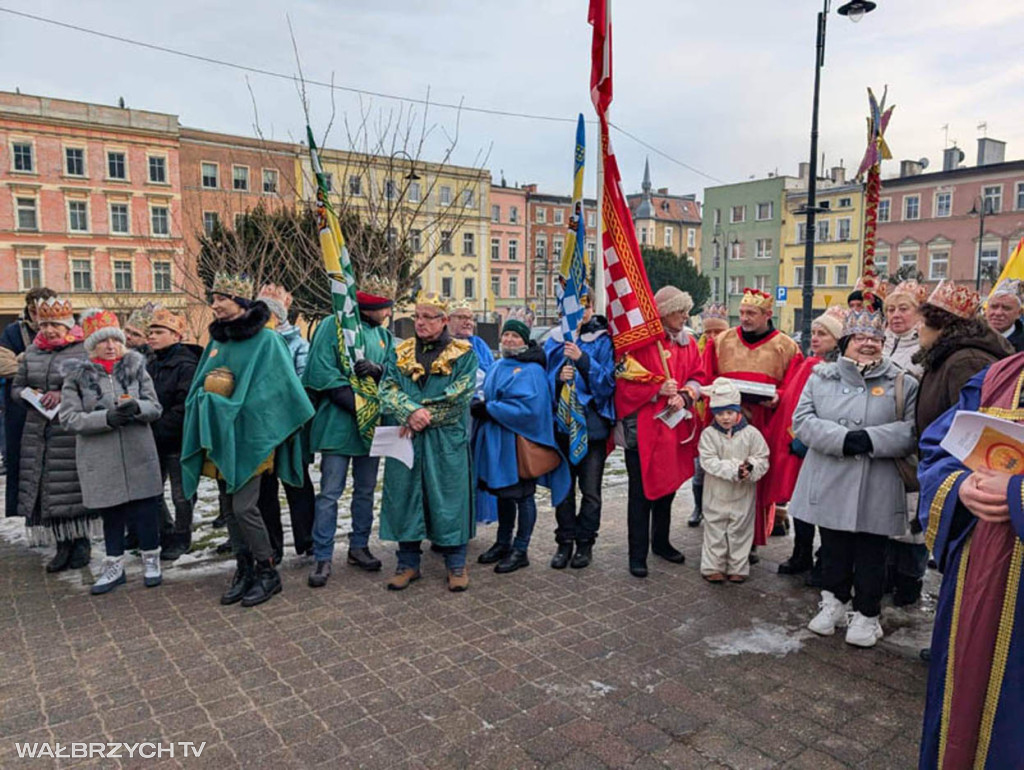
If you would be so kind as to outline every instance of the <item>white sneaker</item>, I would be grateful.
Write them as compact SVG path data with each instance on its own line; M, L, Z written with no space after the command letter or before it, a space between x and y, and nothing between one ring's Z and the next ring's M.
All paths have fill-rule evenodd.
M850 621L845 640L847 644L867 648L873 647L884 635L880 624L879 617L867 617L858 612L854 612Z
M846 626L847 620L847 614L850 608L849 603L841 603L831 591L823 590L821 594L822 599L819 603L819 612L808 624L807 628L818 635L829 636L834 634L836 627Z
M105 557L103 564L103 570L99 578L93 585L90 592L94 595L104 594L113 590L117 586L125 583L126 581L123 565L123 557Z
M162 580L160 561L160 549L145 551L141 552L144 568L144 585L147 587L154 587L160 585Z

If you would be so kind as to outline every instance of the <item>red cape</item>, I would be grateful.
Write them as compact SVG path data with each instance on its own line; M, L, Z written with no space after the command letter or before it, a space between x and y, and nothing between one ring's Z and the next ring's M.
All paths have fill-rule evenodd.
M793 436L792 429L793 414L803 390L815 366L823 361L821 357L813 356L803 360L780 397L780 401L773 419L777 424L769 446L772 465L771 472L767 475L764 494L767 502L773 504L783 504L790 501L803 460L789 450Z

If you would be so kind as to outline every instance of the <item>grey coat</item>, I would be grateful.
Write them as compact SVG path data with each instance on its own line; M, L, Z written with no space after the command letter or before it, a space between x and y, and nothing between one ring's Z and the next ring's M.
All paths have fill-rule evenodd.
M918 383L910 374L905 375L905 411L902 421L896 421L895 379L900 369L886 357L865 379L850 360L841 357L837 362L820 364L814 368L794 412L793 427L796 437L809 448L801 469L789 508L791 514L804 521L840 531L871 533L888 536L905 534L908 522L906 492L893 458L909 456L915 449L915 411ZM866 429L874 450L867 455L843 456L843 445L847 432Z
M32 521L34 508L39 505L42 523L53 525L82 517L85 513L75 460L75 437L66 431L57 419L49 420L26 402L27 413L21 446L18 505L18 515ZM23 388L30 387L42 392L61 391L64 377L63 368L70 362L85 360L85 352L82 343L74 343L59 349L47 351L30 344L21 358L11 391L12 399L20 399ZM60 539L87 534L77 531L59 533Z
M68 370L64 381L60 411L60 422L77 437L76 458L84 502L90 509L102 509L163 494L163 487L158 456L150 424L158 419L162 411L150 376L145 369L146 358L134 350L128 350L109 375L100 365L87 361L76 362ZM141 410L132 423L116 428L107 425L107 413L126 394L136 400Z

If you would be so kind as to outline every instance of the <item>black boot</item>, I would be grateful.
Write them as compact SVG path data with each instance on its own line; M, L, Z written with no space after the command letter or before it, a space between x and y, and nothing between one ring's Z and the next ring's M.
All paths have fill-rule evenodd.
M359 548L350 548L347 557L347 564L357 566L366 571L379 571L382 567L381 561L375 557L370 551L368 547L363 547Z
M236 557L237 561L237 566L228 590L223 594L220 600L221 604L228 605L241 601L246 594L252 587L255 581L255 577L252 556L248 554L243 554Z
M576 551L569 565L575 569L581 569L590 565L592 558L592 553L593 543L579 543L577 547Z
M168 561L175 561L190 550L191 544L191 529L187 532L183 533L176 533L170 538L166 547L161 548L160 559Z
M242 607L251 607L267 601L275 594L281 592L282 586L280 576L274 566L272 561L261 561L256 563L256 575L254 583L250 589L241 600Z
M807 574L805 578L805 586L810 587L818 588L822 587L822 568L820 559L816 559L812 568Z
M693 484L694 509L687 522L690 528L699 526L703 518L702 508L703 492L703 484Z
M507 556L511 550L511 546L497 542L486 551L478 557L478 563L483 564L489 564L498 562Z
M215 518L211 524L212 527L216 529L219 528L224 528L226 525L226 516L222 513Z
M909 606L917 603L921 596L923 585L923 580L915 580L904 577L896 577L893 595L893 604L897 607Z
M672 563L681 564L685 562L685 555L673 547L670 543L667 542L656 547L652 546L651 550L656 555Z
M629 563L629 571L634 577L645 578L648 576L648 568L645 560L641 559L636 559L630 558Z
M47 573L54 573L66 570L69 566L73 544L73 540L57 541L56 552L53 558L47 564L45 568Z
M755 545L751 549L748 559L750 565L754 565L759 564L760 558L756 552L757 548Z
M567 567L573 555L573 543L559 543L556 553L552 558L550 564L551 568L558 569L563 569Z
M68 567L71 569L80 569L88 566L91 558L91 546L88 538L78 538L73 541Z
M521 568L528 567L530 563L527 557L527 551L516 549L511 549L508 553L495 567L495 572L501 574L513 572Z
M811 569L813 565L813 542L810 544L801 543L798 539L794 544L794 549L789 559L778 566L778 574L791 575L801 574Z

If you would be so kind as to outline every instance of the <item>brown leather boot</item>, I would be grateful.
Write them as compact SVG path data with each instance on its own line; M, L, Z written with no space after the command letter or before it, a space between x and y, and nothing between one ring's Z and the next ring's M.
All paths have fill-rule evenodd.
M403 569L399 568L396 572L388 581L386 585L388 590L397 591L403 590L408 587L411 582L420 579L421 575L419 570L408 568Z
M454 592L461 592L467 590L469 583L468 570L467 566L460 569L449 569L447 578L448 590Z

